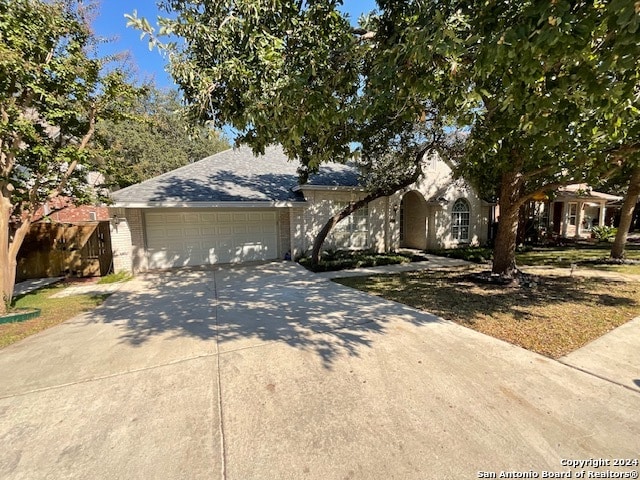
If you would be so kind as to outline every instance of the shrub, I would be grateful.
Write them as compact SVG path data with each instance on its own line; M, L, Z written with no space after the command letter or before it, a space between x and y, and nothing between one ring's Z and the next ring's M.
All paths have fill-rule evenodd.
M443 249L433 250L429 252L433 254L450 258L454 258L476 263L486 263L492 259L492 249L485 247L470 247L464 247L448 249Z
M617 228L605 225L601 226L594 226L592 229L592 237L601 242L606 242L614 239L617 233Z
M352 268L380 266L397 264L410 262L411 258L405 255L394 253L377 253L370 251L329 250L322 253L319 263L315 266L312 266L310 257L302 257L297 261L304 267L315 272L334 271Z

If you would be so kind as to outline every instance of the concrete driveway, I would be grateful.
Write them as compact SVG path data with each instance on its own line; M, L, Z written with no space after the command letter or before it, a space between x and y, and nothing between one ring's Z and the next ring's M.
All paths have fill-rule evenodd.
M480 472L535 471L567 472L562 460L638 458L640 447L640 393L421 312L334 284L289 263L181 271L141 276L113 295L102 307L0 351L0 479L88 478L201 479L481 479ZM616 472L639 469L602 467Z

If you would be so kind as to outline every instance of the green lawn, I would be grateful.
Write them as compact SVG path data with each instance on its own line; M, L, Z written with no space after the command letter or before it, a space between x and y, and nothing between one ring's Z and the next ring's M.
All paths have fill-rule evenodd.
M5 347L26 337L63 322L83 312L91 310L101 304L111 294L97 295L79 295L60 298L49 298L64 287L64 283L49 287L44 288L18 298L15 302L15 308L41 308L41 315L35 319L19 322L0 324L0 348Z
M618 264L606 263L612 245L605 243L589 245L574 245L562 247L529 247L517 252L516 257L516 264L521 267L532 266L543 266L566 267L576 265L582 268L590 268L628 274L640 274L640 263ZM434 254L463 259L479 263L488 263L492 257L492 249L484 247L466 247L459 249L431 251ZM628 246L626 250L626 259L640 262L640 246L634 244Z

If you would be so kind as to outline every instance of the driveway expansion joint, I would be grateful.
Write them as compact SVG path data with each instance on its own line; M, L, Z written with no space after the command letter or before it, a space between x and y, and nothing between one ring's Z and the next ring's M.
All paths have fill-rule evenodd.
M623 387L628 390L633 392L636 394L640 394L640 390L629 386L625 384L611 379L599 374L593 372L584 368L576 366L566 362L559 359L556 359L557 362L563 365L571 368L575 370L594 377L617 386Z
M219 337L218 292L216 278L216 273L214 269L213 276L213 313L215 321L216 333L216 353L217 351L216 362L217 401L219 416L218 428L220 437L220 443L221 479L226 480L226 457L225 434L223 416L222 387L221 381L220 364ZM215 438L212 434L212 439Z
M213 353L203 354L187 358L180 359L165 363L141 368L123 371L108 375L99 376L71 382L44 387L7 395L0 395L0 400L19 397L73 386L125 376L132 374L153 370L169 366L177 365L182 363L214 356L217 356L216 352Z

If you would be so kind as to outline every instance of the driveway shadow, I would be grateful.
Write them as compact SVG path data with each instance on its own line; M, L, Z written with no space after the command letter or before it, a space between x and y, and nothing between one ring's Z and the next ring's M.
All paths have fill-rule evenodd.
M212 271L193 269L185 269L155 274L142 275L130 289L123 288L112 301L107 302L86 322L91 323L97 322L119 324L127 328L120 339L134 345L140 345L156 335L185 336L203 339L213 339L216 335L214 311L214 284Z
M374 336L384 334L388 323L402 321L418 325L440 321L437 317L327 281L293 263L271 263L248 266L182 269L140 276L138 285L128 291L120 291L115 299L96 311L89 321L122 325L121 342L139 346L159 336L168 338L185 337L217 341L218 351L223 352L256 346L266 342L284 342L296 348L317 352L328 367L339 354L358 355L359 347L370 347Z

